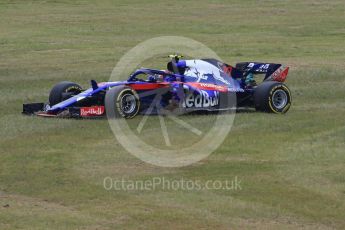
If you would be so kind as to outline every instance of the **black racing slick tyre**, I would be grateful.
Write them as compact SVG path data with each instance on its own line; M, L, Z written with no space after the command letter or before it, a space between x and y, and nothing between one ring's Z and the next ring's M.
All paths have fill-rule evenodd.
M105 98L105 106L107 117L111 119L118 118L124 118L129 119L134 117L138 114L140 107L140 101L139 96L136 91L131 88L127 86L115 86L107 91Z
M286 85L282 83L273 81L264 82L255 88L254 95L254 101L256 110L261 111L281 114L286 113L289 109L291 105L292 100L290 91Z
M64 81L55 85L50 92L49 98L49 102L50 106L52 106L59 103L64 100L67 99L66 96L71 96L79 94L82 90L81 86L75 83L66 81Z

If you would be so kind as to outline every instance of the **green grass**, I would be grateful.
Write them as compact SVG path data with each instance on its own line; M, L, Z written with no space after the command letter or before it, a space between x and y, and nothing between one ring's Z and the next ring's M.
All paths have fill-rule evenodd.
M201 228L230 229L290 229L301 228L310 229L345 228L345 102L345 55L344 2L340 0L234 1L67 1L11 1L1 0L0 5L0 104L0 229L197 229ZM282 63L289 65L291 69L287 83L293 94L293 104L289 112L282 116L260 113L237 113L231 132L222 145L206 159L187 167L177 168L161 168L144 163L125 151L114 137L106 120L65 120L25 117L20 114L24 102L46 101L52 84L64 80L76 81L86 88L89 80L107 81L115 64L130 48L147 39L165 35L190 37L210 47L224 60L229 63L252 60ZM178 191L159 189L148 191L108 191L103 188L103 180L106 176L116 179L145 180L160 176L170 180L188 179L201 181L204 185L208 180L231 180L237 177L242 181L242 190L227 190ZM153 127L160 122L153 117L145 129L147 141L153 140L154 145L163 142L159 129ZM203 124L207 118L194 116L196 124ZM166 59L156 59L163 63Z

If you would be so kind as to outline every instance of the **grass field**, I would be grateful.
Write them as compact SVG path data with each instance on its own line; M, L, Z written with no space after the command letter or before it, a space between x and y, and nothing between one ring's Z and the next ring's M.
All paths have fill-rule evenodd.
M273 0L223 1L149 1L27 0L0 0L0 207L0 229L218 229L345 229L345 223L345 49L345 4L343 0L295 0L277 1ZM231 63L253 60L282 63L292 66L287 83L293 94L293 104L288 114L280 116L262 113L237 113L231 132L222 145L209 157L188 167L176 168L161 168L147 164L127 153L115 139L106 120L43 119L21 116L22 103L46 101L52 84L64 80L76 81L87 87L91 78L106 82L118 60L130 49L146 39L164 35L190 37L210 47L225 61ZM205 183L209 180L241 180L241 190L175 190L156 189L149 191L106 190L103 185L105 176L115 179L148 180L157 177L173 180L186 179ZM153 138L159 129L151 126L145 131ZM206 118L195 116L199 122ZM159 120L151 120L152 125Z

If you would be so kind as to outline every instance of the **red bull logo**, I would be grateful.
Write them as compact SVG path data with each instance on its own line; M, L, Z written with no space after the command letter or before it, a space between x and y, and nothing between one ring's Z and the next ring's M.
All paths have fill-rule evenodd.
M212 107L218 105L219 105L219 92L215 91L214 92L214 96L211 97L206 91L200 90L200 93L196 95L192 94L187 95L184 101L182 106L185 108L189 108L193 107L198 108L203 108Z
M83 116L96 116L103 115L104 111L105 111L104 106L95 106L91 107L82 107L80 110L80 115Z

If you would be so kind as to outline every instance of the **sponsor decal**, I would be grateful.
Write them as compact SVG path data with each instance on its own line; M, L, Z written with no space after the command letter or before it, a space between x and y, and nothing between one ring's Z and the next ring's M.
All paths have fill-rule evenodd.
M264 73L267 72L268 68L269 68L270 64L261 64L257 66L255 70L254 68L255 71ZM247 67L247 68L251 68L255 67L256 64L254 63L249 63Z
M227 92L228 90L228 88L224 86L217 85L208 83L200 83L200 86L210 90L217 90L223 92Z
M231 92L244 92L244 90L240 88L228 88L228 91Z
M206 91L202 90L200 90L200 91L197 95L191 94L187 95L184 102L182 106L185 108L189 108L193 107L198 108L203 108L212 107L218 105L219 105L219 92L215 91L212 92L214 92L214 96L209 96L209 95Z
M93 106L91 107L84 107L80 108L80 115L83 116L92 116L103 115L105 110L104 106Z

